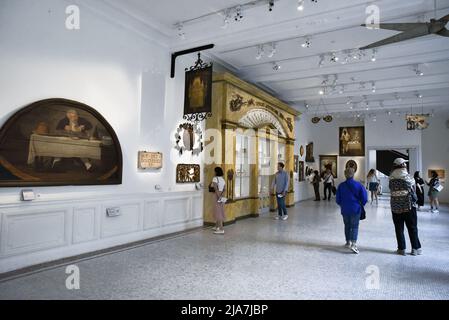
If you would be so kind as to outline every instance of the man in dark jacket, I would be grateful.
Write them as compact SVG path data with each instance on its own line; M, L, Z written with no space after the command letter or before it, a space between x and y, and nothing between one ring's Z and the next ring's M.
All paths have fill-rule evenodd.
M389 184L391 195L391 207L397 240L398 246L397 254L401 255L405 255L406 245L404 234L404 222L408 230L412 248L411 256L422 255L421 244L418 235L416 203L417 199L416 192L416 186L414 178L407 173L407 161L401 158L397 158L394 162Z
M353 168L347 168L345 172L346 181L342 183L338 186L336 197L336 202L341 208L341 213L343 217L345 228L346 245L344 245L358 255L359 252L357 246L358 234L360 218L361 218L362 208L367 202L367 194L366 190L362 184L353 179L355 171Z

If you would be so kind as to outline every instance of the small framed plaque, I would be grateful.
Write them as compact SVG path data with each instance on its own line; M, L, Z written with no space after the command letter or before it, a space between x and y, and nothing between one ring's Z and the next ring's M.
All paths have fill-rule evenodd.
M21 193L21 200L24 201L32 201L36 199L36 198L35 194L33 190L22 190Z
M138 154L138 168L143 170L148 169L161 169L163 166L163 154L158 152L150 152L140 151Z

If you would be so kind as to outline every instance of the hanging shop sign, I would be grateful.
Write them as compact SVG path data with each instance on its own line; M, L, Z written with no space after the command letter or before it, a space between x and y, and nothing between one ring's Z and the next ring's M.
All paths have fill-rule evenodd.
M202 121L211 116L212 106L212 85L213 63L205 63L201 58L201 54L198 52L198 59L194 66L185 69L185 88L184 111L184 119L190 121Z

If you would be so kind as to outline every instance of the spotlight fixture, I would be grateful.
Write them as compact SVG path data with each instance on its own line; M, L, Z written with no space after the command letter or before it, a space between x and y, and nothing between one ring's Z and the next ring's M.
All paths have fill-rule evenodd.
M376 91L376 85L374 81L371 83L371 90L374 94Z
M394 95L396 100L400 102L402 101L402 98L398 95L400 94L396 93Z
M298 1L297 10L299 11L303 11L304 9L304 2L306 1L302 0L300 0Z
M318 66L321 68L323 67L325 59L325 56L324 55L320 55L319 58L320 58Z
M335 52L334 51L331 55L331 57L330 61L333 62L337 62L339 61L339 57L337 56Z
M371 59L372 62L376 62L377 58L376 56L377 54L377 50L375 49L373 49Z
M324 95L325 93L325 88L321 88L319 91L319 95Z
M223 12L223 23L222 28L225 29L227 28L230 23L231 16L230 11L231 10L227 9Z
M273 65L273 70L275 71L279 71L281 69L281 65L280 65L276 62L274 62Z
M361 90L365 90L366 88L365 83L363 82L361 82L359 88Z
M352 103L352 99L353 98L349 97L346 103L348 105L350 105Z
M276 47L276 43L272 43L271 45L271 49L267 56L270 58L271 58L275 55L277 51Z
M424 72L423 71L419 69L419 65L416 65L413 70L416 74L416 75L420 76L424 76Z
M176 26L178 34L179 37L184 40L186 39L186 35L184 31L184 27L182 23L178 23Z
M241 6L237 6L235 10L235 13L234 20L237 22L241 21L243 18L242 10Z
M306 37L304 41L301 43L301 47L304 48L310 48L311 46L311 41L310 37Z
M417 92L416 95L417 98L422 99L423 97L423 95L421 93Z
M345 90L345 86L343 85L342 85L339 91L339 94L344 94Z
M274 7L274 0L270 0L268 1L269 5L269 11L272 12Z
M260 60L263 56L264 54L264 50L263 45L259 45L258 47L257 45L257 51L256 60Z

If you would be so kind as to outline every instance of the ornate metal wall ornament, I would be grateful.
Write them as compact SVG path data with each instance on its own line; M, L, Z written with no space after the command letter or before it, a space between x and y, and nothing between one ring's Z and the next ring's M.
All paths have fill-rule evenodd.
M176 144L175 149L178 150L179 154L182 155L187 151L191 151L193 155L198 155L202 152L204 148L203 139L203 134L198 122L194 123L184 123L179 125L175 134Z
M200 165L194 164L178 164L176 170L176 183L196 183L200 182Z
M328 115L323 118L324 121L329 123L333 121L333 117L330 115Z
M311 119L312 123L316 124L320 122L321 118L319 117L314 117Z
M195 63L195 65L185 69L186 73L185 80L184 118L185 120L197 122L202 121L212 116L212 81L213 63L205 63L201 58L201 53L198 53L198 59Z

